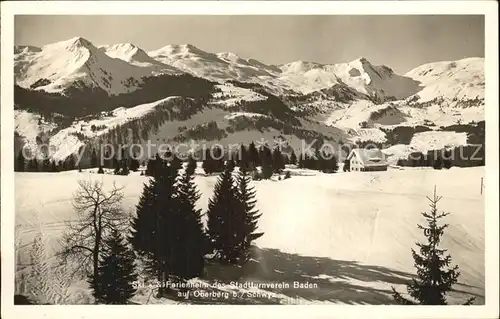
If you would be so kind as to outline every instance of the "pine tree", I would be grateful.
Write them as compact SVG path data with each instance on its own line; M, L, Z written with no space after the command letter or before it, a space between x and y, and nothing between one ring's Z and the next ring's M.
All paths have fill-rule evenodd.
M203 159L202 167L206 174L208 175L213 173L214 171L215 173L215 161L214 161L210 152L210 148L205 151L204 161Z
M172 247L173 243L171 235L175 235L175 225L170 223L171 217L174 213L175 207L174 197L175 193L174 182L175 184L175 176L171 168L162 166L163 167L155 169L154 178L144 185L143 192L139 200L137 207L137 216L132 220L131 227L131 233L129 240L132 246L137 253L144 258L145 262L146 272L155 277L160 283L164 284L169 280L170 272L168 265L172 257ZM163 291L161 288L159 294Z
M156 164L155 162L156 160L154 158L150 158L147 162L146 170L145 174L148 176L154 176L155 164Z
M273 156L271 151L268 145L266 144L261 147L260 152L260 158L262 169L262 178L266 179L270 179L274 171L273 162Z
M217 146L215 147L213 147L213 152L214 156L213 156L215 172L217 173L222 172L225 170L224 151L221 147Z
M51 167L50 166L50 158L49 160L48 156L45 156L41 163L41 171L44 172L49 172Z
M69 170L74 170L76 167L76 162L75 158L73 154L71 154L66 160L66 169Z
M182 162L177 155L178 154L173 153L171 156L171 160L170 160L169 164L173 169L178 170L182 168Z
M120 162L118 160L117 156L115 155L112 160L112 167L114 170L114 171L116 175L119 170L120 168Z
M186 168L186 170L187 174L192 175L194 175L195 171L197 167L197 163L195 159L194 160L194 155L190 156L189 155L188 162Z
M234 170L236 166L235 162L233 162L235 161L231 159L227 161L226 160L225 166L226 164L226 169L229 169L230 171L234 171Z
M94 296L98 302L108 304L127 304L128 300L136 293L133 282L137 280L137 275L134 269L134 263L135 257L132 251L130 251L124 243L123 239L118 230L113 229L104 243L102 257L99 262L97 282L92 274L89 278L90 287L92 288Z
M452 153L448 150L444 152L442 163L443 163L443 168L448 169L450 169L452 166Z
M93 148L91 155L91 168L99 167L98 166L98 159L97 154L95 148Z
M433 164L433 168L438 170L443 168L443 164L441 158L439 157L437 157Z
M441 198L436 195L436 189L434 189L434 195L432 199L427 197L430 202L430 213L426 212L422 213L427 222L427 226L417 225L419 229L423 230L424 234L427 239L427 244L417 243L421 254L412 249L412 253L418 278L413 280L407 287L408 293L417 302L414 302L405 298L393 288L393 295L395 300L400 304L443 305L447 304L445 296L447 292L452 291L452 286L457 282L459 275L458 266L450 267L451 259L451 255L445 255L446 250L438 248L445 229L448 225L438 225L438 220L448 215L450 213L440 213L437 209L437 204ZM474 298L470 298L465 304L471 304Z
M102 166L100 165L99 164L99 168L97 173L100 174L104 174L104 171Z
M105 153L104 167L110 169L114 168L113 167L113 163L112 158L111 160L109 156L109 152L107 149Z
M254 168L261 165L261 161L259 152L256 147L253 141L249 144L248 151L249 161Z
M173 275L181 279L188 279L202 275L204 264L204 255L207 249L208 242L203 229L203 225L201 219L201 210L196 208L196 204L200 197L200 195L195 184L192 170L186 170L181 176L177 188L177 200L179 201L180 213L179 217L180 221L178 225L182 230L181 237L179 240L176 255L177 261L172 268Z
M249 152L245 146L245 145L242 144L240 148L239 155L239 159L238 163L239 167L249 171L253 169L252 168L250 156Z
M326 153L322 163L322 171L325 173L335 173L337 172L339 167L338 166L337 158L335 155L331 154L326 155Z
M130 241L135 250L145 259L146 271L157 279L164 286L168 280L183 280L199 276L202 272L203 267L204 241L199 211L195 209L197 200L199 196L195 188L192 175L185 174L180 180L176 178L177 170L169 166L162 166L160 170L150 182L145 186L137 207L137 215L132 222ZM160 288L160 293L164 290Z
M256 204L255 195L255 190L250 185L251 177L245 169L241 169L239 172L238 181L239 199L242 206L243 214L245 217L245 223L243 229L244 234L243 239L244 237L240 250L240 262L247 262L250 256L250 248L253 241L261 237L265 233L259 233L255 232L257 229L257 222L260 216L261 216L255 208Z
M300 158L299 156L298 167L301 168L306 168L307 154L305 153L301 153Z
M15 171L21 172L25 171L25 167L26 163L25 162L25 158L22 150L20 150L16 160L16 164Z
M223 150L219 147L215 147L215 146L210 149L205 150L205 157L202 166L206 174L210 174L223 171L225 166L224 163L223 154Z
M328 163L328 156L325 152L320 150L321 149L317 149L314 155L314 159L313 166L310 168L317 170L325 172L327 170L328 166L327 161Z
M237 263L240 256L240 248L245 239L244 231L245 227L245 217L242 211L237 187L234 185L234 181L231 170L226 169L220 175L214 189L213 197L209 201L207 215L208 219L207 222L208 234L211 247L215 253L216 258L225 263Z
M297 164L297 157L293 149L292 152L290 156L290 160L289 163L292 164Z
M139 165L139 160L137 159L135 153L130 159L129 169L132 171L136 172L139 168L140 164Z
M350 171L350 160L346 159L344 162L343 171L346 172Z
M57 161L52 161L51 164L51 172L58 172L58 168L56 162Z
M125 175L125 176L129 174L129 169L127 164L128 164L126 159L122 159L120 174L121 175Z
M39 170L38 163L37 159L36 158L32 158L32 159L28 161L28 171L33 172L37 172Z
M283 155L280 150L279 147L275 147L272 156L272 164L274 172L277 173L281 172L284 168L285 170L285 165Z

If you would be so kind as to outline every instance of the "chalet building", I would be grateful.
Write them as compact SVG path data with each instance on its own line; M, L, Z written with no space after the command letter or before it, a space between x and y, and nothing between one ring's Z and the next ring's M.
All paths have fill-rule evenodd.
M349 161L350 167L350 171L387 171L388 164L383 153L378 149L363 149L359 148L357 149L353 149L348 156L347 160Z

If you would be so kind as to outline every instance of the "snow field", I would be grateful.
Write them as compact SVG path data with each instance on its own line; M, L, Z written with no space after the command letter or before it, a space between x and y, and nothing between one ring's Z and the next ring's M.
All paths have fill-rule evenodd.
M409 146L419 151L425 153L430 150L438 150L446 148L450 148L467 145L467 133L463 132L437 131L428 131L424 132L417 133L413 136Z
M432 196L433 186L437 186L438 195L443 197L438 206L439 210L452 213L443 220L450 225L444 235L442 247L449 249L453 263L459 265L461 272L460 283L455 289L478 295L476 303L484 303L484 199L480 193L480 179L484 174L484 167L438 170L420 168L368 173L358 172L326 174L311 171L309 176L296 176L282 181L272 180L253 182L257 192L257 207L263 214L259 221L259 230L266 232L256 243L258 264L244 278L254 281L279 280L317 283L319 288L308 290L287 289L271 290L281 302L294 297L293 303L315 302L352 303L390 303L391 285L405 293L404 283L414 272L410 248L415 248L415 242L424 239L416 224L424 222L421 212L429 210L426 196ZM57 251L57 241L63 229L64 221L75 217L70 202L79 179L101 179L107 188L114 182L124 188L123 208L132 214L147 178L134 173L128 176L100 175L73 171L61 173L16 173L16 224L18 231L16 237L21 244L21 260L25 259L34 234L36 220L40 220L41 226L50 239L47 247L53 252ZM195 180L202 194L198 205L205 211L217 177L197 175ZM466 299L464 293L452 293L452 302ZM145 295L139 295L136 302L145 302ZM38 194L29 198L27 194Z

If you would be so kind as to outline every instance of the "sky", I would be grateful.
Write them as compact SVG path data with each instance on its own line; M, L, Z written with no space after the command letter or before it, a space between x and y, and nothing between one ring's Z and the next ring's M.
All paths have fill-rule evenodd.
M252 16L248 15L232 16L135 16L75 15L71 16L32 15L15 17L15 45L31 45L40 46L80 36L97 45L123 43L132 43L147 51L156 50L168 44L191 44L206 52L233 52L245 58L253 58L267 64L282 64L299 60L330 64L348 62L363 56L375 65L386 65L401 74L425 63L440 61L456 60L468 57L484 57L485 45L484 16L446 15L407 16L403 15L381 16L328 15L310 16Z

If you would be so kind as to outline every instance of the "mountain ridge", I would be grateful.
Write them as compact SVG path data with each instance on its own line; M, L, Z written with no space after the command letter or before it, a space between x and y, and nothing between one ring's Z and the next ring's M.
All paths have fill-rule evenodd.
M29 123L29 129L16 131L27 144L37 146L37 135L56 134L48 138L58 149L64 145L83 145L128 125L140 125L139 134L145 138L162 139L177 142L190 138L237 142L266 138L284 137L296 146L303 139L323 138L339 143L343 141L382 143L389 140L409 143L409 137L394 137L391 132L396 129L416 133L424 127L428 130L439 130L444 127L484 121L484 58L476 58L428 63L400 75L385 65L374 65L363 56L346 63L324 64L301 60L279 65L268 65L260 61L229 52L209 53L189 44L167 45L157 50L147 52L134 44L126 43L96 46L84 38L76 37L72 39L40 47L28 46L15 46L15 86L16 121ZM54 124L52 117L58 112L74 123ZM42 118L50 119L44 125L36 124ZM175 119L168 119L171 110L175 110ZM89 122L100 130L89 130ZM149 121L159 126L152 131ZM84 123L77 127L75 122Z
M295 61L279 65L269 65L255 59L246 59L232 52L224 52L214 53L206 52L191 44L172 44L166 45L156 50L146 51L135 45L128 43L95 46L89 41L81 37L75 37L68 40L46 45L37 50L32 48L29 55L22 55L18 47L15 52L18 60L34 58L54 46L65 47L67 51L73 52L78 48L84 48L95 54L95 51L103 52L110 58L119 59L132 66L142 68L142 72L125 72L139 82L141 77L159 72L177 73L182 72L220 82L234 80L242 82L261 83L273 93L282 94L290 91L305 94L326 89L342 82L365 94L378 96L384 98L393 96L398 99L406 98L417 92L418 86L416 82L402 75L398 75L389 67L384 65L374 66L363 56L347 63L327 64L303 61ZM27 77L22 74L24 69L36 66L36 61L30 61L29 66L16 69L16 82L24 88L40 80L41 76L24 82L17 79ZM390 90L397 81L404 83L401 90ZM93 83L87 80L88 84L103 88L102 83ZM71 86L71 80L68 84L60 85L61 92L67 86ZM58 90L50 86L44 89L54 92ZM118 92L131 91L133 87L128 89L120 88ZM50 70L54 73L64 72L64 70ZM91 73L96 70L85 70L84 72ZM70 62L65 68L71 68ZM106 64L100 68L106 70ZM103 87L109 93L110 89Z

